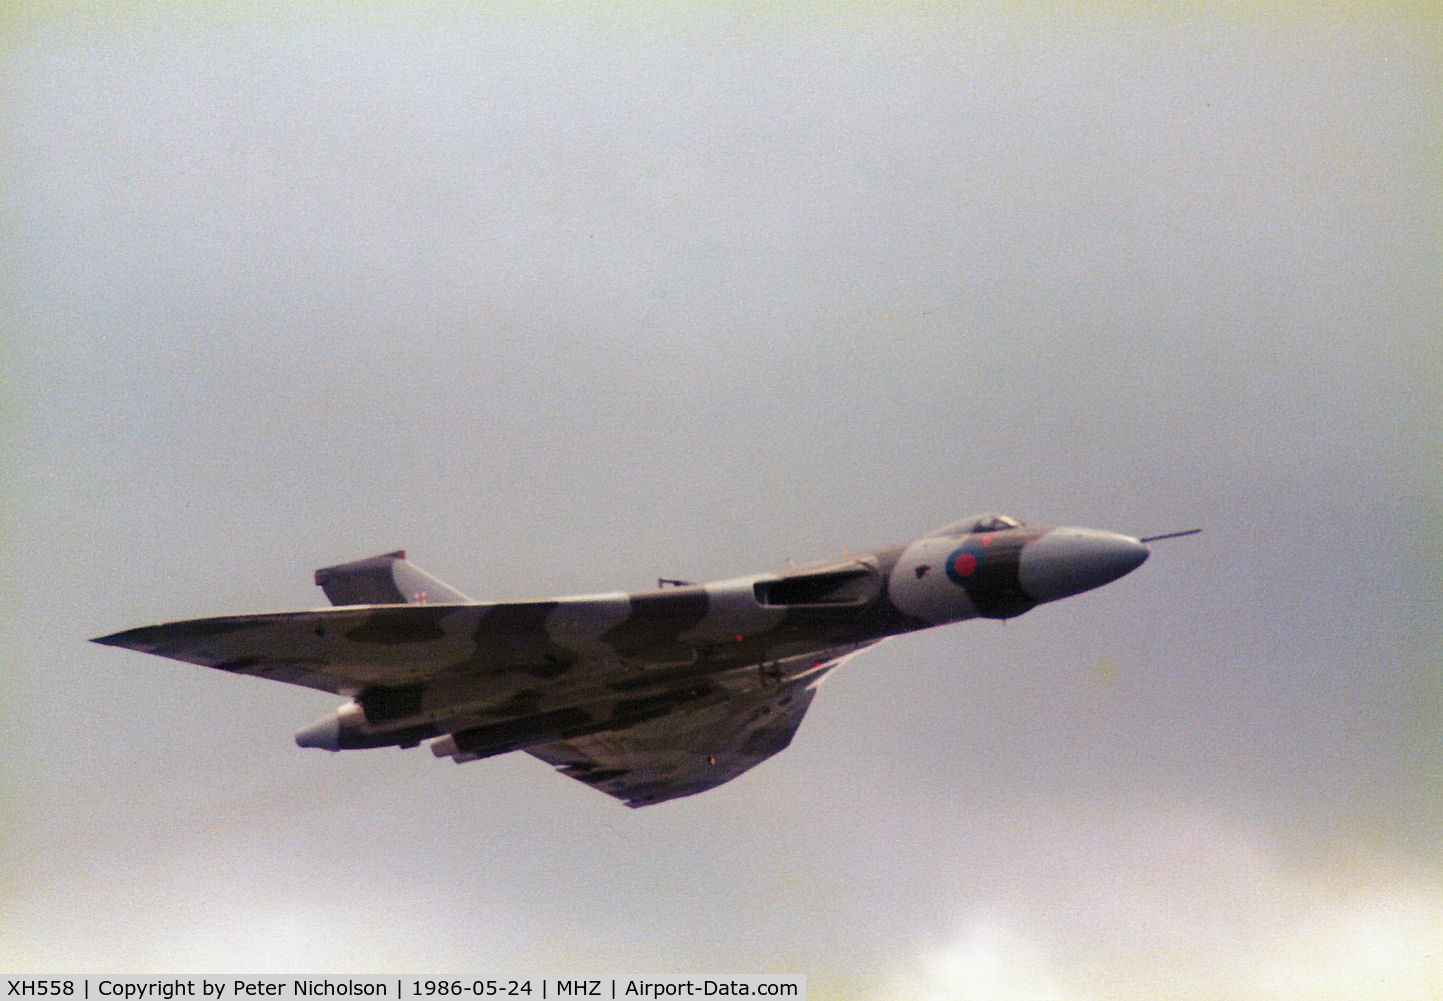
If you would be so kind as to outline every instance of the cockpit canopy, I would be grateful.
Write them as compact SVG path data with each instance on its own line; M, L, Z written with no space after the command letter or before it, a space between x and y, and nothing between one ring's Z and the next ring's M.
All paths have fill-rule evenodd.
M960 536L978 533L997 532L1019 527L1023 524L1020 520L1004 515L993 513L985 513L966 518L930 533L935 536Z

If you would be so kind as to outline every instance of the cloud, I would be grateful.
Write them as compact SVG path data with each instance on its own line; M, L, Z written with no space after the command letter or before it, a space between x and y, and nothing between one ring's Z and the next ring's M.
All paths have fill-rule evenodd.
M942 1001L953 999L1123 999L1210 998L1258 1001L1312 1001L1363 997L1399 1001L1437 997L1443 989L1443 885L1354 845L1303 859L1288 856L1278 842L1222 816L1192 810L1116 808L1090 811L1069 824L1020 827L1002 839L1013 845L1012 862L955 922L954 931L916 953L908 967L887 980L876 996Z
M922 958L917 974L898 978L887 993L899 999L926 1001L955 998L973 1001L1025 1001L1065 1001L1079 996L1066 987L1063 973L1044 951L1005 923L979 918L969 923L955 941L940 951Z

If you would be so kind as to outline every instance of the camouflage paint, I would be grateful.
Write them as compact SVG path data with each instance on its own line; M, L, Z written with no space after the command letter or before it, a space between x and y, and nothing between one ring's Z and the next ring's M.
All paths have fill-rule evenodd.
M1043 601L1093 587L1124 574L1146 558L1146 547L1131 538L1088 530L1030 528L1000 516L984 514L910 542L803 569L628 594L616 592L515 603L433 602L434 596L465 596L410 564L399 551L318 570L315 579L333 600L366 600L371 603L324 610L207 619L138 628L100 638L97 642L346 695L353 700L297 735L298 744L332 750L413 745L428 739L433 753L462 762L522 749L634 807L686 795L726 782L788 745L821 679L838 663L887 636L979 616L1007 619Z

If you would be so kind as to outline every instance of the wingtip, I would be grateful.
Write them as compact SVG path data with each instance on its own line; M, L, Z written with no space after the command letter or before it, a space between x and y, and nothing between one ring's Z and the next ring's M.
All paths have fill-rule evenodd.
M97 644L146 652L154 652L154 648L161 642L165 634L167 626L142 626L90 639L89 641Z

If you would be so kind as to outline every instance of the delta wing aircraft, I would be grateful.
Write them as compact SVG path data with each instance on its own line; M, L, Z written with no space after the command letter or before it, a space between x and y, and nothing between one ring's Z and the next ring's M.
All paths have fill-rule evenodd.
M314 579L336 608L182 621L121 631L94 642L331 692L349 699L333 713L296 734L297 745L328 751L427 744L435 755L464 763L520 749L634 808L698 793L729 781L788 746L823 677L846 659L889 636L976 617L1005 619L1120 578L1148 558L1147 542L1190 532L1140 539L1091 529L1031 527L1005 515L983 514L946 526L909 543L854 555L830 563L701 584L659 578L657 589L502 603L477 602L417 568L399 551L317 570Z

